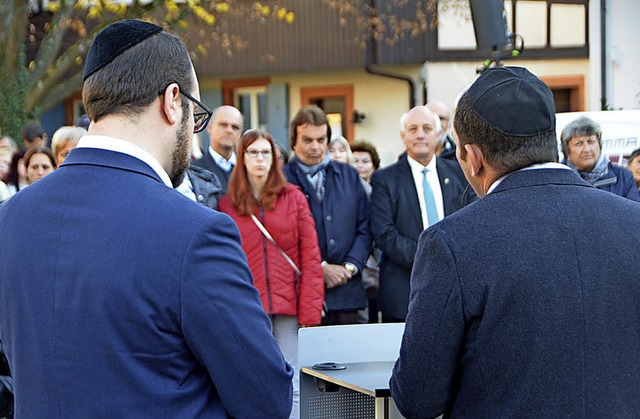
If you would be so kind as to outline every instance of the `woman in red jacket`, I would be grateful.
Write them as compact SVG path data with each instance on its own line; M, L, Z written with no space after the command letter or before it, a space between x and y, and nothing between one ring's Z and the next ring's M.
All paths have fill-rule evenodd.
M299 326L313 326L321 323L321 314L324 297L324 283L320 254L315 226L306 198L299 188L287 182L279 166L274 160L276 154L274 142L267 132L260 130L249 130L241 137L237 157L237 163L230 177L227 195L222 198L219 204L219 210L228 214L235 220L239 228L245 253L265 310L272 320L273 333L286 359L296 370L294 377L294 406L290 417L298 417L298 405L299 401L298 378L297 332ZM278 245L270 241L253 219L253 214ZM282 253L283 251L296 266L301 275L296 274L294 268Z

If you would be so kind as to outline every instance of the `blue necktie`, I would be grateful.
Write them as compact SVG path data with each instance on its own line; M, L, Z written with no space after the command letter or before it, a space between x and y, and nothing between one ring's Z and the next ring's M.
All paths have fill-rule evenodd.
M427 214L428 222L429 226L433 225L439 221L440 221L438 214L434 197L433 192L431 188L427 179L427 175L428 169L423 167L422 171L423 177L422 184L423 188L423 192Z

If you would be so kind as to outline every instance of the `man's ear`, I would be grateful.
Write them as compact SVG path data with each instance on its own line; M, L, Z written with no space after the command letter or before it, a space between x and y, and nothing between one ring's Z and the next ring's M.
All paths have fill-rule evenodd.
M171 83L165 90L165 94L161 96L161 110L168 123L174 125L181 121L182 104L178 85L175 83Z
M464 148L467 154L467 161L470 166L472 176L478 176L484 167L484 157L481 149L475 144L465 144Z

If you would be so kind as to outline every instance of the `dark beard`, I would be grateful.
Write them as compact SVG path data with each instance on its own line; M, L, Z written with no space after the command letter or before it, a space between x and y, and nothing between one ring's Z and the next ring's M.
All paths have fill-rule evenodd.
M188 113L184 111L180 127L177 133L177 141L172 156L172 168L169 174L170 179L174 188L178 187L182 183L185 174L190 165L191 153L191 144L192 134L189 132L187 124L188 118Z

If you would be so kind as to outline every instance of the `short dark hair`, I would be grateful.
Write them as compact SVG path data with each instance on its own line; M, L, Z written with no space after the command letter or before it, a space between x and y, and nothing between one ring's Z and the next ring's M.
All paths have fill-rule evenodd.
M463 145L470 144L475 144L481 149L487 162L501 176L534 164L549 162L557 162L558 158L556 134L553 128L543 132L526 136L515 136L504 134L499 131L486 122L473 110L466 91L461 97L456 107L454 119L454 127L460 143L459 148L460 156L464 159L467 155Z
M596 135L600 148L602 148L602 130L599 124L587 117L583 116L572 121L564 127L561 133L561 145L563 153L566 159L568 155L568 144L571 139L577 136L589 136Z
M377 150L375 146L371 143L365 140L358 140L351 144L351 148L352 152L366 152L370 154L373 165L376 171L380 166L380 158Z
M633 151L628 159L628 163L630 163L636 158L640 156L640 148L638 148Z
M92 122L107 115L118 114L135 117L151 104L170 83L176 82L182 91L189 93L194 89L194 78L192 74L192 66L187 49L177 36L163 31L157 33L123 52L105 66L88 77L85 81L82 94L84 106ZM183 108L188 108L188 100L182 97Z
M37 137L42 137L47 134L41 124L37 121L29 121L23 125L21 134L23 139L29 142L34 141Z
M297 127L302 125L309 124L316 126L327 125L327 144L331 136L331 128L328 122L328 118L322 109L314 105L309 105L300 109L291 120L290 127L290 145L292 149L295 146L297 137Z

